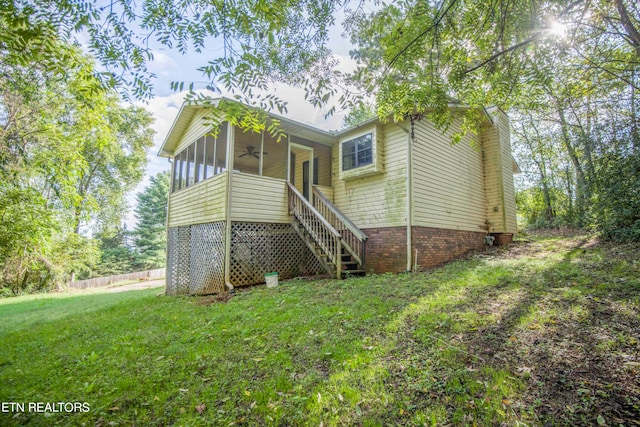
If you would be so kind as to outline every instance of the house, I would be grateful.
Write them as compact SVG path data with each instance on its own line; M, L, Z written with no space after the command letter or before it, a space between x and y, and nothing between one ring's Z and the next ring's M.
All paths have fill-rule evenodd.
M399 123L370 120L354 127L336 132L329 132L274 115L286 136L279 142L267 133L246 133L223 121L213 133L204 105L184 104L161 147L160 155L172 161L172 182L168 210L167 294L211 294L240 286L262 283L267 272L277 272L283 278L329 273L336 277L372 272L401 272L438 265L461 255L470 250L483 248L487 234L494 235L498 244L509 242L516 231L516 219L513 176L516 166L511 154L508 118L500 109L486 110L486 121L476 134L468 133L459 144L452 144L452 136L460 127L461 119L456 119L444 134L425 118L412 118Z

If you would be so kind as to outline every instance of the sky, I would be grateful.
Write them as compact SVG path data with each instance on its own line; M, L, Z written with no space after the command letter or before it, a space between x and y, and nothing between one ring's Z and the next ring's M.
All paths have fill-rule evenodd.
M157 76L154 82L154 97L150 100L136 104L150 112L155 120L153 126L155 132L154 145L149 151L147 166L144 179L127 197L130 209L125 221L128 230L134 229L136 222L134 208L136 204L136 195L149 185L150 177L171 168L168 160L157 155L164 139L174 121L187 92L175 92L170 87L171 81L184 81L186 87L190 82L195 82L194 88L202 88L207 85L206 78L196 69L221 53L221 47L215 43L211 43L201 53L191 52L183 55L176 50L161 48L153 49L154 59L147 68ZM346 112L338 112L328 119L324 118L325 111L317 109L304 100L304 93L302 89L293 88L283 84L276 84L273 88L281 99L287 101L288 113L284 114L288 118L327 130L335 130L340 128L342 120ZM355 67L355 62L349 57L350 43L342 34L342 25L343 17L341 13L336 18L336 24L331 28L329 47L340 63L340 72L352 71Z

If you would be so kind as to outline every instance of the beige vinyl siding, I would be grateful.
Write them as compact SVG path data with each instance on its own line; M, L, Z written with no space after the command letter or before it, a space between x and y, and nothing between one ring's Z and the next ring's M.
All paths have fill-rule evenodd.
M331 156L331 147L319 144L314 144L314 156L317 160L318 164L318 185L323 186L331 186L331 173L332 175L331 165L332 161Z
M326 198L333 202L334 198L334 191L333 187L318 185L314 186L322 192Z
M487 203L487 214L491 232L504 233L515 233L517 228L516 221L515 191L514 189L512 159L510 143L510 133L508 119L504 113L494 108L492 112L493 124L482 132L485 160L485 183Z
M497 123L500 142L501 160L503 187L503 194L505 217L505 232L510 233L517 233L516 205L515 202L515 192L513 174L512 155L510 141L510 128L508 118L504 112L499 111L497 115Z
M503 183L501 178L502 174L501 169L501 154L498 130L494 124L482 131L481 138L484 150L485 168L485 185L487 205L487 219L490 225L490 232L502 232L505 228L505 218L503 206L502 192Z
M263 167L263 176L281 179L284 179L286 174L286 166L287 164L286 159L286 155L283 159L279 159L275 162L271 162L270 167Z
M211 130L211 125L205 125L206 120L207 110L203 108L198 110L194 115L189 126L182 136L174 152L176 154L180 153L186 147Z
M378 128L376 142L381 150L379 158L383 163L382 168L384 172L359 178L352 178L348 180L340 180L340 161L339 156L340 150L336 146L332 151L333 155L332 160L334 199L334 204L342 211L360 228L399 226L406 225L407 217L407 134L396 124L390 123ZM343 139L348 139L350 135L345 135Z
M232 183L231 204L231 220L241 222L254 222L289 223L286 185L286 181L277 179L235 172L234 171Z
M226 185L227 181L227 173L223 173L200 182L194 185L178 191L170 195L168 218L168 226L171 227L219 221L225 220Z
M477 137L468 133L458 144L452 145L452 134L459 130L460 119L456 119L444 134L426 119L414 122L414 134L412 163L413 167L412 192L413 217L411 222L415 226L419 226L469 231L482 231L486 220L483 161Z

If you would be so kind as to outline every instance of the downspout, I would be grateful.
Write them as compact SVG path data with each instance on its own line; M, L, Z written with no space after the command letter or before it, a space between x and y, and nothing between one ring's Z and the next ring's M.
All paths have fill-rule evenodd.
M230 266L231 262L230 258L231 250L232 225L231 216L232 190L233 171L234 163L233 165L234 142L235 130L234 126L227 122L226 167L227 178L225 224L225 266L224 270L225 274L225 284L230 292L234 292L234 287L230 281Z
M171 195L173 191L173 187L175 179L175 164L171 158L167 158L170 165L171 172L170 173L170 178L169 193L167 199L166 213L165 222L165 230L167 241L167 246L165 254L165 296L167 293L168 287L166 281L167 271L170 269L168 268L169 256L168 244L169 238L169 216L171 199Z
M407 273L412 271L412 151L413 129L413 119L411 116L410 121L410 128L407 129L399 124L397 126L407 134L407 165L406 188L406 193L407 197L406 204L406 214L407 218L406 231L406 254L407 260L406 269Z

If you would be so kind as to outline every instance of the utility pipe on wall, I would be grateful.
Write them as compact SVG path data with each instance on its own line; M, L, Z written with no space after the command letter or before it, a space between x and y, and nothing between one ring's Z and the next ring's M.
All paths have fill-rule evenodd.
M232 230L231 211L232 184L234 161L234 142L235 128L227 121L226 171L227 175L227 189L225 223L225 266L224 270L225 276L225 284L230 291L234 292L234 287L230 282L230 266L231 262L230 258Z
M408 272L412 271L412 190L412 164L413 118L410 121L410 128L408 129L398 123L398 127L406 133L407 137L407 165L406 188L406 259L406 271Z

